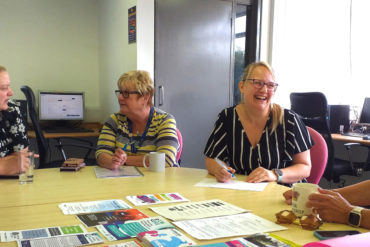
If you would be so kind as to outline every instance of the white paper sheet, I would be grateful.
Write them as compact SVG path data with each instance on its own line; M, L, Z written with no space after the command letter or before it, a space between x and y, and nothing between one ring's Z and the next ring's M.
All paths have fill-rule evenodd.
M59 208L61 209L64 214L78 214L87 213L98 212L109 211L132 208L131 207L131 206L126 203L122 200L116 200L112 200L92 201L86 202L64 203L59 204Z
M141 172L134 166L121 166L116 170L112 170L101 167L95 167L94 170L97 178L108 178L127 177L139 177L143 176Z
M18 243L18 247L25 247L23 246L32 247L41 247L39 246L48 247L55 247L78 246L82 246L94 244L103 243L104 242L97 232L92 232L88 233L71 235L66 235L62 236L45 238L37 239L25 240L21 240L17 241Z
M242 214L210 218L192 220L172 222L177 226L182 229L190 235L195 238L200 240L204 240L236 236L249 235L264 232L270 232L275 231L286 230L287 228L276 224L251 213L246 213Z
M215 178L206 178L195 184L195 186L202 187L220 188L238 190L260 191L263 191L266 187L268 183L267 182L255 183L250 183L242 181L236 180L231 180L227 183L223 183L217 182Z
M9 242L26 239L42 238L49 237L59 236L71 234L87 233L87 230L81 225L73 225L71 226L58 226L42 228L29 229L9 231L0 231L0 236L1 242Z
M183 203L172 206L153 207L149 208L156 213L166 218L173 220L182 220L203 218L237 214L243 213L249 211L244 209L225 202L221 200L215 199L216 200L211 200L195 202Z

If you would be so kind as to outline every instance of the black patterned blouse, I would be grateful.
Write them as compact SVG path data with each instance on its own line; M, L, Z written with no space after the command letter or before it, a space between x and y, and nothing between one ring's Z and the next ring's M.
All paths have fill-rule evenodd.
M272 120L270 115L260 140L255 148L251 145L238 116L235 106L223 110L219 115L204 151L205 155L210 158L217 158L223 161L236 170L236 173L247 175L251 173L251 171L260 166L270 170L276 168L284 168L292 165L293 156L298 153L303 152L311 148L313 143L307 129L298 116L291 110L284 109L284 119L282 124L278 125L277 130L270 134L268 128Z
M23 149L29 145L27 135L25 123L18 106L12 101L9 101L7 110L0 111L0 159L12 153Z

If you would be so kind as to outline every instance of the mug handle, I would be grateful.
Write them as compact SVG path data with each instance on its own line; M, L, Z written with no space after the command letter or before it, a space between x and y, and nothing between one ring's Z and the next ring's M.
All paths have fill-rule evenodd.
M143 166L146 168L150 167L145 164L146 157L150 154L148 153L144 155L143 158Z

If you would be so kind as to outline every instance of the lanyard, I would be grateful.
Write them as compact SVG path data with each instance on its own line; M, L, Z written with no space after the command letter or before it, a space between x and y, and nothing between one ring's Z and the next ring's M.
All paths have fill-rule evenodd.
M146 125L145 130L142 136L141 137L139 144L138 142L138 147L142 147L141 146L145 139L150 125L153 117L154 108L152 107L151 106L149 117ZM132 124L131 120L127 118L128 123L128 127L130 140L129 144L131 145L131 151L132 153L136 153L138 151L136 147L135 146L135 141L133 141Z

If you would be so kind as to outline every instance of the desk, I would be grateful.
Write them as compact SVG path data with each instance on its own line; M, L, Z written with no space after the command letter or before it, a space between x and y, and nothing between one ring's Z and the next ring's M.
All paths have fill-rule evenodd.
M84 132L64 133L48 133L44 131L43 132L45 138L51 138L70 137L98 137L100 133L101 132L99 132L102 126L102 124L100 123L88 122L84 122L86 123L82 123L82 127L87 129L91 129L94 131L92 132ZM28 137L31 138L35 139L36 137L36 135L34 131L32 130L27 132Z
M370 145L370 140L364 140L360 137L344 136L346 135L336 134L331 134L333 140L346 142L347 143L353 142L356 143L360 143L364 145Z
M0 230L16 230L78 224L81 222L73 215L64 215L58 207L58 203L67 202L88 201L114 199L122 199L127 202L126 195L146 194L170 192L177 192L192 201L198 201L212 199L220 199L246 209L252 210L254 214L275 222L275 213L290 207L284 203L282 193L289 188L271 182L263 192L244 191L199 187L194 187L195 183L210 175L204 169L184 168L166 168L165 173L156 173L140 168L144 175L143 177L104 179L97 179L94 172L94 167L86 167L77 172L59 172L57 168L34 170L34 184L19 185L17 180L0 180ZM300 226L292 224L286 226L289 230L276 232L276 234L300 244L318 240L313 235L312 231L302 230ZM346 225L323 223L320 230L349 230L354 228ZM157 215L145 206L137 208L149 216ZM205 244L224 241L228 239L218 239L210 241L195 241L199 244ZM1 246L16 246L15 242L1 243ZM244 180L245 176L237 175L237 179ZM88 231L96 231L92 226ZM120 243L116 241L104 244ZM366 232L365 228L359 231Z

